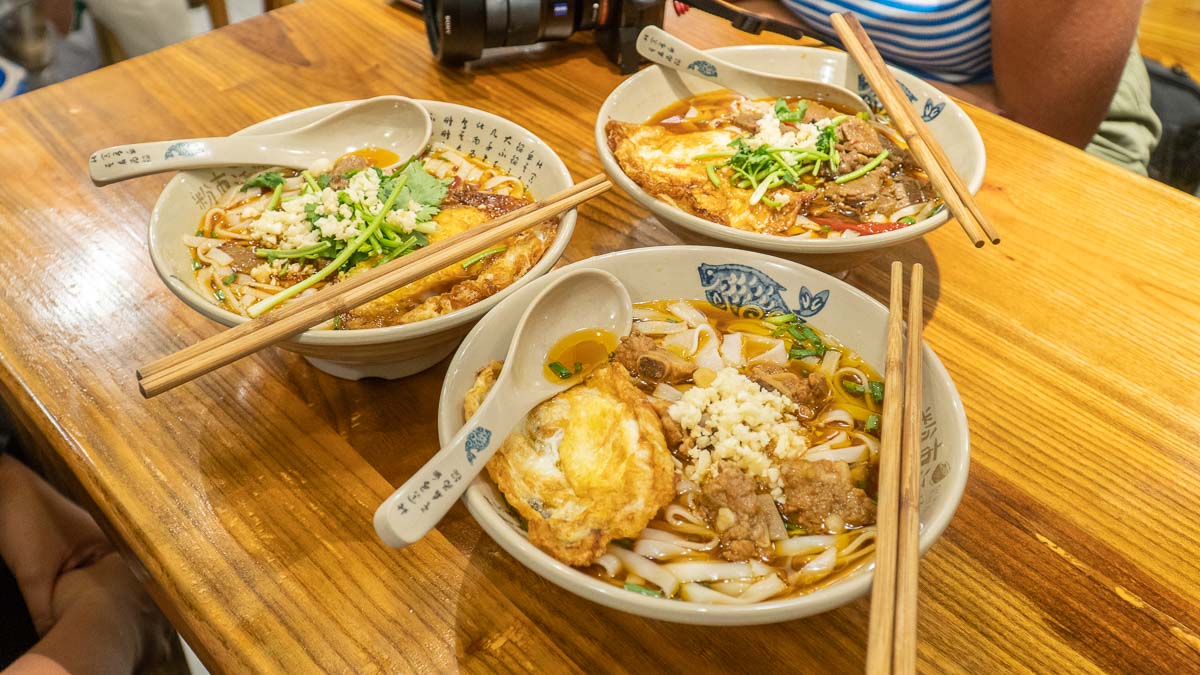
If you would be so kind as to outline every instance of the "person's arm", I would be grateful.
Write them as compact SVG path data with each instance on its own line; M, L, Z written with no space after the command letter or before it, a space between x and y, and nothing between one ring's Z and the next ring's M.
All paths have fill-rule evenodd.
M992 0L992 50L997 102L1006 115L1014 120L1079 147L1084 147L1092 138L1108 110L1135 37L1142 4L1141 0L1057 0Z
M41 640L0 675L45 675L69 672L78 675L90 673L131 673L140 664L152 664L168 651L168 625L139 583L86 512L55 491L32 471L9 456L0 455L0 555L16 580Z

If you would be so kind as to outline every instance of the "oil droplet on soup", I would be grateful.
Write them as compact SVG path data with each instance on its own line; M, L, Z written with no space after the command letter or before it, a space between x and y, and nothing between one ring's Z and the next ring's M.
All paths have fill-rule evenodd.
M391 166L398 163L400 159L399 155L387 149L373 146L364 148L347 153L349 155L355 155L363 158L367 160L369 166L383 168Z
M617 338L611 331L600 329L584 329L568 335L557 342L549 351L546 357L543 370L545 377L552 382L559 383L569 380L586 376L594 368L607 362L611 353L616 350Z

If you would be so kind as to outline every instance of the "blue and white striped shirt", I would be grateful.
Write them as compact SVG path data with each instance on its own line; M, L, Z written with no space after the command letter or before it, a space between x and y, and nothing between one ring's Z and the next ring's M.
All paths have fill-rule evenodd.
M784 0L785 5L811 25L817 37L833 44L839 44L828 17L832 13L850 10L857 16L886 60L922 78L952 83L982 82L991 79L990 0Z

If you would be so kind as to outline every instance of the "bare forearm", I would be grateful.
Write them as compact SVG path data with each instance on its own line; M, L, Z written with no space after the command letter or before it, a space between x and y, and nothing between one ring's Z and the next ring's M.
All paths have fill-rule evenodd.
M140 629L112 613L111 608L99 602L80 602L70 608L41 639L32 649L15 662L0 675L57 675L64 672L74 675L132 673L140 661L142 638Z
M1014 120L1080 147L1088 143L1105 117L1134 39L1142 0L1061 0L1055 3L1036 0L995 0L992 4L992 35L993 67L999 106Z

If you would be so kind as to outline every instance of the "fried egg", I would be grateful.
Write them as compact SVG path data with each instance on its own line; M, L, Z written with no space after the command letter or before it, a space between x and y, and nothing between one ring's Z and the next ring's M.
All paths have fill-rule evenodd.
M584 381L534 408L509 436L486 468L512 507L528 521L528 540L560 561L577 567L596 562L612 539L636 537L662 507L675 497L673 461L665 441L659 418L620 364L610 363L599 367ZM469 418L482 401L484 392L494 383L499 364L493 363L481 371L463 406Z
M794 192L780 208L773 208L763 203L749 204L752 191L734 187L726 177L717 186L710 180L706 168L707 164L723 162L720 158L697 161L697 156L713 153L730 153L729 143L744 134L729 128L677 133L658 125L638 124L610 121L606 125L608 143L618 163L629 178L652 196L707 220L739 229L770 234L784 234L796 224L796 215L812 193Z

